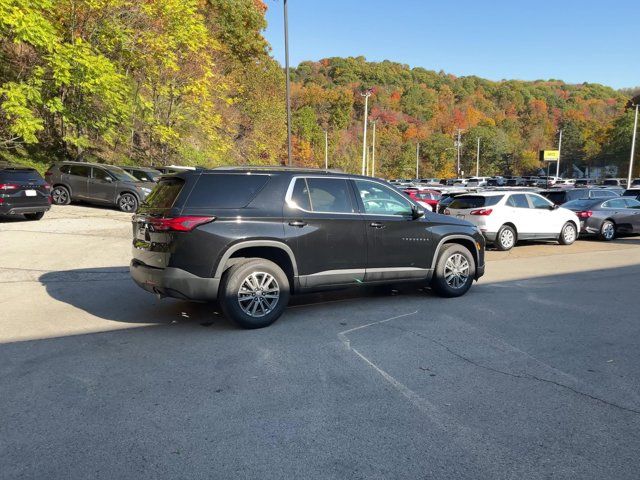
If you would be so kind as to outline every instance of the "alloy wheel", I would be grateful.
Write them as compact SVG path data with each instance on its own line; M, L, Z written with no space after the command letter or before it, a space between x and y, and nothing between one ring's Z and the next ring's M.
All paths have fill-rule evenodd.
M124 195L120 198L119 202L119 206L122 211L129 212L133 211L135 208L135 200L132 196L128 195Z
M67 191L61 188L55 188L52 193L52 198L54 203L57 204L63 204L67 201L68 197Z
M269 314L276 306L280 297L280 289L277 281L271 274L264 272L253 272L244 279L241 284L237 294L239 306L245 314L255 318L263 317Z
M459 253L455 253L446 260L444 270L444 277L446 282L451 288L458 289L465 285L469 277L470 266L468 261L465 256Z
M615 234L615 228L612 222L606 222L605 223L602 228L602 234L605 239L609 240L613 239L613 238Z
M512 247L515 239L512 231L508 229L506 229L501 232L500 237L500 241L502 246L507 249Z
M572 243L575 241L576 237L576 228L571 225L567 225L564 229L562 233L564 241L567 243Z

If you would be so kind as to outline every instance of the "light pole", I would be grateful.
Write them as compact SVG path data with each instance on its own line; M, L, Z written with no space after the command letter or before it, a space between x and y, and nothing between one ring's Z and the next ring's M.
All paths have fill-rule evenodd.
M476 169L476 177L480 176L479 175L480 155L480 137L478 137L477 140L477 150Z
M324 131L325 137L325 170L328 170L328 131L326 130Z
M375 120L371 123L373 123L372 145L372 159L371 176L375 178L375 151L376 131L376 120Z
M367 147L366 142L367 137L368 103L368 99L371 94L371 88L360 94L365 98L365 105L363 123L364 124L363 129L363 139L362 162L362 175L364 176L366 172L366 151Z
M630 162L628 176L627 188L631 187L632 180L632 176L633 164L635 152L636 138L638 119L638 114L639 104L635 104L635 117L632 137L631 154L630 158Z
M419 141L416 145L416 179L419 180L419 148L420 146Z
M457 152L457 176L459 179L460 173L460 156L461 138L461 134L462 130L458 128L457 131L457 140L456 144Z
M558 158L556 170L556 177L559 177L560 156L561 152L562 142L562 137L563 131L561 128L559 131L558 154Z
M287 4L287 0L283 0L284 10L284 29L285 51L286 86L286 102L287 124L287 142L288 164L290 167L292 164L292 150L291 127L291 116L290 93L290 84L289 61L288 36L288 25Z

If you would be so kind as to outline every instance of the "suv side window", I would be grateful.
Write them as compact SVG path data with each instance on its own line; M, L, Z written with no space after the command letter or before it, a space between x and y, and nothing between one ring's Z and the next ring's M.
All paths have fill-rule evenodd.
M633 198L625 198L624 200L627 206L627 208L631 208L638 209L640 208L640 201L637 200Z
M95 179L103 181L108 181L107 178L111 178L109 174L104 170L99 168L94 167L93 169L92 167L92 178Z
M525 194L512 194L507 201L507 205L517 208L530 208L530 207Z
M355 180L356 187L364 206L364 213L368 214L389 215L411 215L412 211L412 205L399 193L381 184L364 180Z
M345 179L333 178L298 178L295 182L292 198L300 208L320 213L353 213L354 211L351 199L350 187ZM309 204L306 203L306 196L308 196Z
M63 165L59 167L59 171L64 174L69 174L71 166L69 165Z
M69 169L69 174L72 175L83 177L89 177L90 175L90 167L82 165L71 165Z
M548 210L551 205L552 204L540 197L535 195L527 194L527 196L534 209L546 209Z
M593 198L603 198L616 197L617 195L613 192L606 190L594 190L590 192L590 197Z

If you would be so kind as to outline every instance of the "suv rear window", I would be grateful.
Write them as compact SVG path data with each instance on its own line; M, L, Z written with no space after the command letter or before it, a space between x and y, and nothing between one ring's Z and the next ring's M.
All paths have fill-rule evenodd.
M10 180L13 181L22 182L42 180L41 175L34 169L2 169L0 172L0 180L6 181Z
M623 196L629 196L633 197L640 196L640 189L627 189L623 194Z
M480 208L495 205L505 196L501 195L493 195L491 196L459 196L454 199L449 205L449 209L467 209Z
M167 209L171 208L183 187L185 181L180 178L166 178L160 180L156 186L146 199L144 203L144 206L156 209Z
M203 174L199 178L187 201L188 208L241 208L250 203L269 180L269 175L241 174Z

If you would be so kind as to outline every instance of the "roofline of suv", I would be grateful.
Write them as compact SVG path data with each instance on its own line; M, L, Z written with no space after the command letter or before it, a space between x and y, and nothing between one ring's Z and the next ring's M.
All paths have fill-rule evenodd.
M257 166L252 166L246 165L244 166L228 166L216 167L210 170L218 171L222 170L227 171L273 171L290 172L313 173L332 173L347 174L340 169L325 169L313 168L295 167L271 165Z

